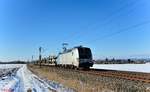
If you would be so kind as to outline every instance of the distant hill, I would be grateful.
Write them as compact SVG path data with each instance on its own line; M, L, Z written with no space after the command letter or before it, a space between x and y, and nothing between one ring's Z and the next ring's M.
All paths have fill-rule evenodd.
M0 64L26 64L28 62L22 61L16 61L4 62L0 61Z

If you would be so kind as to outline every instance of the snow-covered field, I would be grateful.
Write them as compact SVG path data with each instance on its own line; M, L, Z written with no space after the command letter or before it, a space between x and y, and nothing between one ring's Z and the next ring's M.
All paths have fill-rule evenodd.
M150 73L150 63L146 63L148 64L94 64L92 68L99 69L113 70L127 71L139 72Z
M0 69L3 69L14 68L23 66L23 64L0 64Z
M32 92L55 92L53 91L58 92L74 92L74 90L72 89L67 88L60 84L46 79L42 79L32 73L28 70L26 65L25 64L23 65L12 65L8 64L10 65L0 65L0 69L1 73L3 76L0 76L0 92L27 92L28 89L32 90ZM4 69L11 68L9 67L14 68L19 67L16 72L9 71L13 74L5 75L2 73L6 73L2 71L4 67Z

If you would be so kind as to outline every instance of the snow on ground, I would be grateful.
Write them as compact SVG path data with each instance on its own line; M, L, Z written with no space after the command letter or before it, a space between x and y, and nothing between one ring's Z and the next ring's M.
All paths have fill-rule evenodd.
M20 79L20 84L23 85L19 87L24 90L21 91L23 92L27 92L27 90L31 89L32 91L33 92L49 92L49 91L48 87L39 81L38 81L35 79L33 74L28 70L26 65L23 66L23 68L22 66L20 70L19 68L19 72L18 70L17 75Z
M57 83L56 82L45 79L42 79L35 75L31 72L30 72L25 64L24 65L1 65L6 67L3 68L5 69L9 68L11 73L11 74L7 75L9 74L2 74L5 76L0 76L0 92L27 92L28 89L32 90L32 92L74 92L74 90L66 87L61 84ZM11 66L11 68L15 68L16 70L17 71L11 71L10 67L8 66ZM3 70L0 64L1 69L0 70ZM0 71L2 72L0 73L6 73L4 72ZM18 67L19 67L21 68L18 69ZM17 67L16 69L15 66Z
M0 92L20 92L19 89L19 79L18 79L14 77L10 77L3 79L3 81L0 80Z
M27 92L27 90L31 89L32 91L33 92L51 92L48 88L47 86L43 85L43 83L40 83L42 82L36 80L31 72L28 70L26 65L21 65L19 70L15 72L17 74L13 74L13 73L9 67L10 65L7 66L6 64L5 67L6 65L5 70L6 68L6 67L10 69L11 74L2 76L0 79L0 92ZM16 67L18 67L17 65Z
M20 82L19 77L18 79L16 75L15 77L15 74L19 68L10 68L6 69L7 68L3 69L0 69L0 92L20 92L18 91L19 89L19 80Z
M146 63L148 64L94 64L92 68L99 69L113 70L127 71L138 72L150 73L150 63Z

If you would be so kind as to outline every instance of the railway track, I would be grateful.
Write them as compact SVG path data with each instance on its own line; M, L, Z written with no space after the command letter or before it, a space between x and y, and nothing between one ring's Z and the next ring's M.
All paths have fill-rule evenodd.
M133 81L145 83L150 83L150 74L148 73L135 72L123 71L111 70L97 69L78 69L80 70L69 69L57 67L57 70L58 69L62 69L67 71L71 71L69 70L74 71L80 73L87 74L96 75L97 76L110 77L115 78L128 80ZM43 65L41 66L50 67L56 68L55 66Z
M146 83L150 83L150 74L146 73L137 73L133 72L121 71L105 70L95 69L91 69L89 70L79 70L80 73L85 73L93 75L102 76L107 77L111 77L115 78L128 80L133 81L141 82Z

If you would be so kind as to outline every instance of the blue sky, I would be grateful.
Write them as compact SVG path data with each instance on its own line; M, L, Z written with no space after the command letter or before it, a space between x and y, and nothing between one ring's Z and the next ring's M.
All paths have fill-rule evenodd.
M149 13L150 5L150 0L0 0L0 60L2 61L17 60L21 59L22 60L26 60L31 59L31 56L34 55L34 58L37 58L38 52L38 47L41 46L44 48L43 55L47 56L51 54L57 54L61 49L61 43L65 42L69 43L69 48L74 46L79 45L87 46L91 48L94 56L94 58L102 58L109 57L122 58L134 56L150 56L150 11Z

